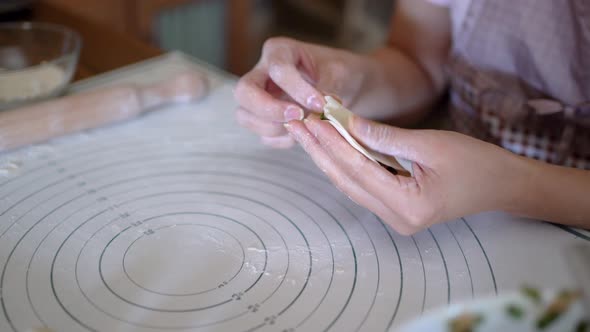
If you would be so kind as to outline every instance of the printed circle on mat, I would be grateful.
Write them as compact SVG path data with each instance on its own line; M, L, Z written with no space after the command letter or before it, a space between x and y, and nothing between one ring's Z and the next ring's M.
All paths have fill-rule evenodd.
M123 262L124 271L131 281L145 290L164 295L183 296L202 293L216 289L220 284L218 280L232 280L241 270L244 264L245 255L243 246L236 237L225 231L216 227L199 224L177 224L172 226L163 226L155 230L151 228L145 231L140 237L133 241L125 251ZM163 270L156 278L149 272L156 266ZM212 261L216 264L207 264Z

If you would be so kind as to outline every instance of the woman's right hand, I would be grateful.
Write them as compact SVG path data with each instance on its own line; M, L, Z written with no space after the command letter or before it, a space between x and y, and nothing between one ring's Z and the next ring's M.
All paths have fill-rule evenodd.
M235 96L239 105L236 114L238 123L259 135L264 144L278 148L289 148L295 143L282 124L292 120L302 120L306 111L322 112L324 104L324 94L333 94L341 98L345 105L350 105L358 95L363 81L362 57L349 52L330 48L281 37L268 39L264 45L261 58L255 67L240 79L235 90Z

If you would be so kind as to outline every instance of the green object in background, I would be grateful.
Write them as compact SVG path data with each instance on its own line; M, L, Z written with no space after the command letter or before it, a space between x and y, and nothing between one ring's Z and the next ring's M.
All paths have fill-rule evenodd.
M198 1L192 4L188 4L176 7L162 12L156 22L155 33L157 39L162 48L168 50L179 50L189 54L220 68L225 68L226 62L226 14L227 0L210 0L206 1Z

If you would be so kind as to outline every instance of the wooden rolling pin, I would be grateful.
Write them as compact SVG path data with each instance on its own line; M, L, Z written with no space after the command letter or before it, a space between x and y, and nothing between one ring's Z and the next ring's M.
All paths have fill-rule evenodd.
M152 85L124 84L101 88L88 92L63 97L11 110L0 112L0 152L35 143L41 142L64 135L109 124L130 119L146 112L168 104L193 101L198 99L206 94L208 85L204 76L194 72L185 72Z

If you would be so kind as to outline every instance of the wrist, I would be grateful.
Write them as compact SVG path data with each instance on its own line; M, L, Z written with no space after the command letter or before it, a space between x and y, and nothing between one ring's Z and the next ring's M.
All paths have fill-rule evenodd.
M587 228L589 227L588 218L590 214L590 206L586 200L590 191L590 173L583 170L548 164L540 161L521 157L521 164L525 166L519 171L521 175L520 180L515 187L519 187L512 196L512 203L506 204L505 211L531 218Z
M431 108L438 100L440 91L435 87L427 72L419 64L417 60L392 47L383 47L370 55L366 56L368 65L366 83L363 89L366 93L368 99L372 100L372 108L378 117L370 117L379 121L395 124L399 126L413 126L424 118Z
M542 164L531 159L517 155L507 151L503 151L507 156L505 166L501 168L505 170L504 181L501 182L502 190L499 191L501 197L497 197L497 210L500 210L518 215L528 216L530 210L531 202L535 200L533 196L537 194L533 189L539 175Z
M365 118L382 122L388 122L397 107L397 101L396 90L392 83L391 75L394 75L389 65L387 50L383 49L371 54L359 54L351 53L346 64L350 64L349 68L349 80L355 82L354 87L354 93L352 93L352 102L348 105L353 112Z
M346 51L345 59L341 62L346 66L345 74L340 79L349 84L343 89L349 91L350 99L350 103L348 106L351 108L358 108L359 103L363 109L368 102L374 102L368 92L373 91L378 85L376 75L379 66L370 55L360 54Z

